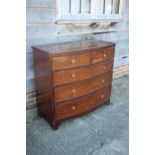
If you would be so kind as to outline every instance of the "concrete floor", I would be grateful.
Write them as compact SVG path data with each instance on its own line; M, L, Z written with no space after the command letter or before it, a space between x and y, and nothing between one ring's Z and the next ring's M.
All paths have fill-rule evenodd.
M43 119L37 116L36 109L28 110L27 113L27 155L127 155L129 154L128 121L129 116L128 111L129 110L128 105L128 75L117 80L113 81L112 95L111 100L111 104L107 106L102 106L94 111L82 117L70 120L67 120L60 125L58 130L53 131L47 122Z

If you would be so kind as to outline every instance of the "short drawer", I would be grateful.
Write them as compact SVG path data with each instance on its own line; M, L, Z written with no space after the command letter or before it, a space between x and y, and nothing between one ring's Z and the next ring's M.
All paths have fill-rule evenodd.
M66 118L72 116L73 116L84 113L88 111L90 111L96 107L103 104L104 102L105 101L110 98L111 92L111 86L106 86L105 88L101 89L100 90L86 96L85 96L75 99L63 102L62 102L55 104L55 118L57 119L61 119Z
M113 69L113 60L110 60L106 61L92 65L90 72L91 72L91 77L93 77L104 73L108 71L112 71Z
M95 63L103 61L107 59L113 58L114 56L114 48L112 47L113 48L108 48L106 49L102 48L98 49L94 49L92 53L92 63Z
M61 69L72 68L80 66L82 66L90 64L91 51L87 50L89 51L85 51L81 54L74 55L58 56L52 58L52 64L53 70L57 70Z
M64 85L62 86L58 86L54 88L54 98L55 102L57 102L67 100L73 98L74 98L85 95L86 94L90 93L103 87L106 85L110 84L112 80L112 72L108 72L106 73L101 75L94 78L82 81L76 82L69 84Z
M76 81L83 80L93 77L94 77L108 71L112 71L113 65L113 60L109 61L107 61L100 63L99 63L92 65L78 68L74 69L62 70L53 72L53 84L56 85L64 84Z

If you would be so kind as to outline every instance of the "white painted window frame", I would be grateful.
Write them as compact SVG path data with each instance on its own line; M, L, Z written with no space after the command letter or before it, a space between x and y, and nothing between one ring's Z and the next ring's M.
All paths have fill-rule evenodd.
M60 6L60 1L62 0L56 0L56 22L57 24L74 23L81 23L81 24L96 22L118 22L122 21L123 17L124 0L120 0L119 9L119 13L117 14L97 14L96 8L97 10L97 4L96 6L97 1L95 0L91 0L91 5L94 7L91 7L91 13L89 14L71 14L61 15L59 10Z

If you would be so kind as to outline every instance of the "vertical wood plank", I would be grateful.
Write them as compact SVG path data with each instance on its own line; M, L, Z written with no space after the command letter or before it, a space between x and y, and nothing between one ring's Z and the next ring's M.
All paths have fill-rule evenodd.
M107 0L103 0L103 14L105 14L105 1Z
M69 0L69 13L71 13L71 1L73 0Z
M81 9L82 5L81 7L82 3L81 0L80 0L79 9L79 13L81 13L81 11L82 7Z

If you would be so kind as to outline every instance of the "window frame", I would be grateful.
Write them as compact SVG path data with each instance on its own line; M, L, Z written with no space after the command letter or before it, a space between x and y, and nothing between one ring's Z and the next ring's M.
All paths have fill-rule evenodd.
M121 22L123 19L123 12L124 4L124 0L120 0L119 7L119 13L117 14L97 14L97 4L96 6L97 1L95 0L91 0L91 6L95 6L96 7L91 7L90 14L71 14L61 15L60 10L60 1L62 0L56 0L56 23L58 24L77 23L77 24L79 23L83 24L95 22L104 22L102 23L107 22L105 23L110 22L110 23L113 22Z

